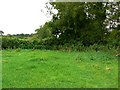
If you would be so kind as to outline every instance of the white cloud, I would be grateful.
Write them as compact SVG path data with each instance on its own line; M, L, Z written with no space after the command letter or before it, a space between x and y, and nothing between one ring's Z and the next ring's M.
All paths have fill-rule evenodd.
M45 10L45 3L49 0L0 0L0 30L3 30L5 34L12 34L29 33L34 33L34 30L39 27L39 26L43 24L48 20L50 20L50 18L47 18L44 13L41 12L41 9Z

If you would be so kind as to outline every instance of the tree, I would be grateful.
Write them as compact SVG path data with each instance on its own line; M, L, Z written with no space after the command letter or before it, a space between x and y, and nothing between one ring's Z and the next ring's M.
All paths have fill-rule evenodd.
M78 3L74 2L57 2L55 3L56 2L50 4L54 7L54 8L58 10L58 13L53 15L52 23L53 22L52 34L56 34L54 35L61 33L60 38L63 40L68 40L69 37L69 41L73 39L76 40L76 39L83 42L85 44L92 44L101 40L105 33L105 28L103 24L104 21L106 16L105 15L105 9L104 4L100 2L98 3L88 3L82 2Z
M77 2L52 2L48 3L53 6L52 7L48 5L45 7L48 9L48 13L52 15L53 17L51 21L46 23L46 24L40 29L36 31L41 32L42 36L44 37L45 34L42 34L43 31L46 32L48 27L52 36L56 38L56 40L61 42L68 43L68 42L73 43L70 41L77 41L81 42L85 45L89 45L93 44L98 43L108 38L105 36L109 36L109 32L110 33L108 29L119 29L119 25L115 24L119 21L120 17L120 12L119 7L120 9L120 3L116 3L98 2ZM57 14L54 14L54 10L53 9L59 10ZM108 26L110 26L110 28L105 28ZM112 24L110 23L108 22L112 22ZM59 38L56 37L59 36ZM107 12L109 11L110 13Z
M35 30L36 32L36 34L39 39L40 40L50 37L51 37L51 28L49 27L49 23L46 22L44 26L39 26L41 27Z
M3 36L1 35L5 33L1 30L0 31L0 35Z

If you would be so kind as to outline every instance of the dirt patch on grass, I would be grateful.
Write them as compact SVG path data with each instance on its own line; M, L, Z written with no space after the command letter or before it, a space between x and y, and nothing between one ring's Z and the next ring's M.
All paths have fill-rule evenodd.
M8 63L8 60L0 60L0 62L3 62Z

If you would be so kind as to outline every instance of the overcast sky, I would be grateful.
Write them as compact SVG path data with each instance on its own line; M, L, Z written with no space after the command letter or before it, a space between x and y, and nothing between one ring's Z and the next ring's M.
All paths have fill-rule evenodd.
M49 18L42 12L41 13L41 9L45 10L45 3L49 0L0 0L0 30L4 31L5 34L19 34L23 33L27 34L25 33L31 34L29 33L34 33L35 29L39 28L39 26L44 24L47 21L51 19Z

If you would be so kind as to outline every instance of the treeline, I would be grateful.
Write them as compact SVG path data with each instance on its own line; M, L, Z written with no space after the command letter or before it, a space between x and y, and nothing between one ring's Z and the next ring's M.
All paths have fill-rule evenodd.
M45 5L48 10L48 13L53 15L53 17L51 21L47 22L42 26L34 31L36 31L37 32L32 35L14 35L11 37L4 37L3 35L3 48L11 48L9 47L16 48L24 48L48 49L52 49L75 50L79 50L84 49L90 47L94 48L96 50L103 48L103 47L108 49L115 48L119 48L120 44L120 8L120 2L113 2L115 3L109 2L91 2L93 3L87 2L61 2L51 2ZM52 9L57 9L58 11L58 13L56 14L52 13L55 11ZM20 37L27 37L27 39L20 40ZM49 6L52 5L52 7ZM14 43L15 41L16 43L16 44ZM9 44L10 42L10 46Z
M90 46L95 44L102 45L108 45L117 47L120 46L120 6L120 2L91 2L93 3L87 2L51 2L53 3L49 3L46 7L48 8L48 12L53 15L53 19L45 24L46 25L39 27L41 28L36 29L37 34L36 32L38 38L42 39L47 38L52 38L50 37L54 38L52 40L54 41L49 41L48 39L48 42L53 42L49 44L52 45L59 45L70 44L68 45L77 44L81 44L85 46ZM52 13L54 12L53 8L58 10L58 13L56 14ZM49 5L50 4L54 7L49 7Z
M19 38L22 38L33 37L31 36L35 34L26 34L20 33L22 34L12 34L14 35L8 34L4 36L6 36Z

